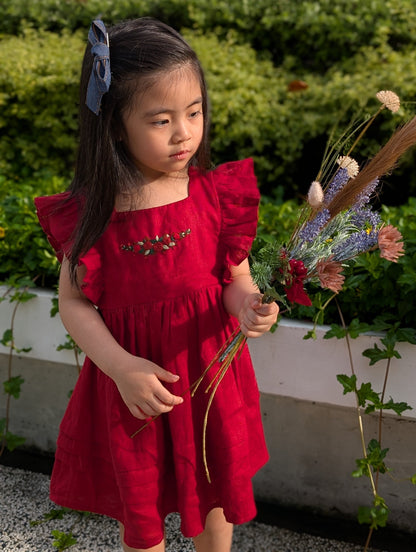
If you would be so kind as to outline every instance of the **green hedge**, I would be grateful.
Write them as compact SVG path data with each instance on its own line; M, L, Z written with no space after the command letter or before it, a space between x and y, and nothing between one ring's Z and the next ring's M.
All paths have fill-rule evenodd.
M102 16L106 22L113 23L123 19L145 15L157 16L177 28L185 27L207 31L214 30L224 38L230 29L236 29L244 42L250 42L257 50L270 52L279 64L289 55L301 67L309 66L320 72L341 60L350 58L367 46L377 47L386 42L399 51L414 46L416 39L414 32L416 17L414 0L373 0L367 3L360 0L305 0L301 2L290 0L259 0L252 2L245 0L38 0L14 0L3 7L0 25L0 34L19 34L29 26L39 29L58 31L65 29L87 28L92 18Z
M320 164L326 138L337 119L349 106L350 110L340 118L339 127L344 128L354 109L374 111L379 104L373 95L380 89L393 88L403 99L412 99L416 85L416 71L408 52L394 51L388 44L367 48L321 75L312 71L300 73L294 70L290 58L278 67L270 60L261 58L251 46L241 43L236 33L231 31L221 41L215 34L183 29L184 34L198 52L206 71L212 102L212 151L215 164L232 159L254 156L262 192L268 195L279 193L289 197L306 191ZM67 176L71 175L77 137L78 81L81 59L86 39L84 31L56 33L27 29L21 37L7 36L0 43L0 56L3 62L0 78L0 173L8 179L23 179L41 174ZM361 160L374 153L380 143L385 142L395 127L411 116L413 105L404 105L398 114L384 113L360 147ZM389 182L395 187L400 182L400 189L387 196L387 202L403 203L409 195L416 195L416 176L412 168L416 157L413 151L407 158ZM308 84L305 90L294 92L288 90L289 83L300 77Z
M83 53L83 38L79 35L63 31L60 35L52 33L28 29L22 37L7 37L0 44L0 57L2 61L2 69L0 73L0 173L10 178L26 178L43 170L56 175L66 173L72 170L77 130L77 95L81 57Z
M337 121L341 130L356 110L364 117L377 109L376 91L391 88L401 96L403 105L398 114L383 112L358 148L357 161L363 161L385 142L395 128L413 115L416 84L416 67L414 63L416 10L413 0L374 0L370 3L354 0L329 0L294 2L290 0L209 0L15 0L2 7L0 54L2 65L0 77L0 237L0 280L30 276L46 286L56 284L57 264L36 221L32 203L33 196L63 190L71 177L77 138L78 84L81 60L91 19L100 15L109 24L132 16L153 15L180 29L199 54L206 71L212 106L212 151L214 164L248 156L254 157L262 194L285 199L305 193L318 170L328 135ZM396 305L405 318L412 315L406 312L414 279L414 202L407 203L407 197L416 195L415 152L410 152L393 175L385 179L382 201L392 205L405 204L385 214L397 219L397 223L406 236L407 254L398 265L372 264L378 255L364 256L348 280L348 291L343 292L352 314L381 312L389 300L388 312L393 312ZM293 225L294 204L286 202L279 208L265 199L262 205L258 244L266 233L279 234ZM292 81L303 81L307 87L298 91L289 91ZM399 280L400 290L393 289Z

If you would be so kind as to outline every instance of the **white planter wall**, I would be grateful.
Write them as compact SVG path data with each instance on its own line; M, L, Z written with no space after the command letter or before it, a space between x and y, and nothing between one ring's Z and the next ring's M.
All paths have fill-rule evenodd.
M264 425L271 459L254 480L257 497L262 500L295 506L306 506L321 511L355 516L357 507L372 502L367 478L353 479L351 473L355 467L355 459L362 456L353 394L344 395L336 374L352 374L345 340L324 340L325 326L317 329L317 340L302 340L311 324L283 320L274 334L268 334L249 343L260 389ZM13 361L13 375L21 375L25 380L20 398L12 401L10 431L26 437L27 443L46 451L53 451L60 421L67 404L68 393L74 386L78 375L73 351L56 351L56 347L66 341L66 332L58 316L50 318L52 292L36 289L37 297L18 307L15 323L15 342L17 348L32 347L30 353L17 355ZM416 473L416 346L400 344L399 351L402 358L392 360L386 394L396 401L406 401L414 408L401 417L385 414L382 446L391 448L387 459L396 476L404 479ZM407 482L398 483L383 475L380 481L380 493L391 508L390 523L416 533L416 488ZM359 383L370 381L377 392L382 390L385 366L384 361L369 367L369 360L360 353L378 341L379 337L366 335L351 341L354 367ZM0 305L0 335L9 327L14 304L4 300ZM366 441L377 436L377 417L365 416ZM0 345L0 383L7 378L8 349ZM0 418L4 416L5 395L0 392ZM6 291L0 287L0 296Z

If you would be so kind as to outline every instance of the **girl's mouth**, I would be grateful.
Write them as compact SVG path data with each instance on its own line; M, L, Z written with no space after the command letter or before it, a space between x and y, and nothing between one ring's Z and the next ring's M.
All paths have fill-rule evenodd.
M185 159L188 155L189 154L189 150L184 150L180 151L171 155L169 156L177 160L181 160Z

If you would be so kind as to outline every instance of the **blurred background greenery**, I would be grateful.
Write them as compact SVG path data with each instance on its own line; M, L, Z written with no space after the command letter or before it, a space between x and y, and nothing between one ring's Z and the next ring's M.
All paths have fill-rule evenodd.
M253 156L263 198L256 247L272 236L283 240L294 222L297 201L303 197L318 171L329 135L335 126L342 130L353 117L366 117L377 109L379 102L375 97L376 91L390 89L400 96L402 105L398 113L383 112L372 126L354 156L360 164L376 152L397 127L413 117L415 109L416 73L414 54L416 47L416 8L414 0L304 0L71 0L0 0L0 7L0 199L0 281L15 282L22 278L36 279L38 285L55 286L59 267L36 221L33 205L33 196L63 191L71 180L77 138L78 87L81 62L91 19L101 17L107 25L132 17L155 16L181 31L197 52L206 72L212 108L211 140L214 165L230 160ZM416 151L410 151L393 174L384 178L381 196L384 217L399 226L406 239L407 258L393 267L377 257L377 267L363 261L344 292L352 314L364 311L367 318L373 316L376 307L398 313L416 327L416 315L409 319L410 296L416 288L415 204L411 197L416 196Z

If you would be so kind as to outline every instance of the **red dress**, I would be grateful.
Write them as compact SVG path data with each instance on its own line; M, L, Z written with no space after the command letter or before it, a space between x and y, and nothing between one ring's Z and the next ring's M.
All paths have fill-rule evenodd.
M202 459L202 428L208 397L205 388L215 372L214 367L194 397L185 394L184 403L158 418L136 436L130 437L144 422L133 417L123 402L113 381L104 375L87 357L61 424L51 485L51 499L62 506L104 514L124 523L126 544L137 549L157 545L164 537L164 517L171 512L180 512L183 535L195 536L203 530L207 513L214 507L221 506L228 521L240 525L256 515L251 478L268 459L259 406L259 393L247 347L238 361L234 361L218 389L209 414L207 430L207 457L212 483L207 482ZM113 212L110 224L96 244L80 261L88 269L81 289L97 307L116 340L131 353L148 359L181 377L177 383L165 385L176 395L181 395L197 379L238 323L225 311L222 301L223 286L230 278L229 266L239 264L247 255L256 231L259 195L250 159L223 165L205 175L191 167L188 197L175 203L137 211ZM77 203L64 194L35 199L40 222L59 258L69 250L71 235L77 216Z

